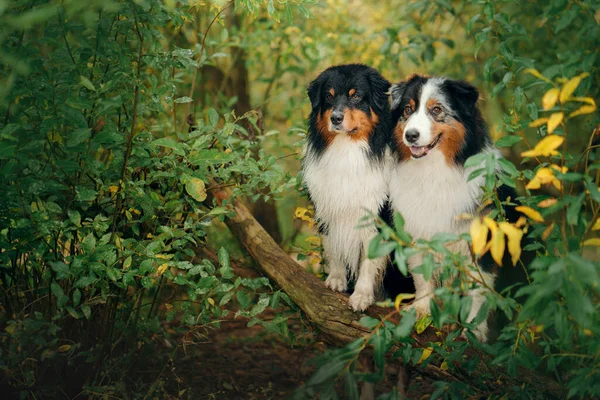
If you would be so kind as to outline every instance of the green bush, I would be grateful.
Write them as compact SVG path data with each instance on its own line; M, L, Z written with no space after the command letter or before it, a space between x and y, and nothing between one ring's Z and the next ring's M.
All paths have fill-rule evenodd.
M215 220L222 221L231 211L207 197L212 187L231 186L235 196L269 199L290 185L275 157L257 148L263 132L257 128L257 113L250 112L237 117L233 111L208 108L201 119L176 119L175 108L183 109L193 99L177 95L182 71L212 64L219 56L198 42L192 51L171 43L171 33L194 19L194 6L154 0L96 2L23 0L15 2L0 1L0 115L0 179L3 189L0 198L0 278L2 286L0 368L3 385L12 386L18 393L53 398L66 389L74 397L85 384L89 393L110 392L113 383L134 384L126 378L138 357L152 357L157 338L170 336L168 325L183 333L218 325L235 294L241 314L261 324L257 317L268 306L277 307L281 299L290 303L285 294L272 290L267 278L243 279L234 275L226 248L218 252L219 266L203 257L207 233ZM264 325L281 333L287 326L284 316ZM236 5L254 13L261 3L247 0ZM223 18L222 8L211 11L211 19ZM212 51L220 44L208 43Z

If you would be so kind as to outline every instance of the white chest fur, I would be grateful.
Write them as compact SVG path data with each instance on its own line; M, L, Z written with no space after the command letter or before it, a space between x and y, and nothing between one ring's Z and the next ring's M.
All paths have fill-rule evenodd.
M389 170L389 155L383 161L378 161L368 156L368 144L364 142L357 142L344 135L338 135L324 152L318 157L310 146L306 150L304 165L304 179L314 204L317 219L328 226L328 232L324 240L326 255L329 264L338 263L348 266L352 276L357 273L363 249L375 232L375 227L358 229L361 219L370 213L377 214L386 199L387 193L387 174Z
M455 220L461 213L475 213L482 192L480 188L483 184L483 178L476 178L468 183L467 178L470 172L461 167L449 166L446 162L444 155L438 150L433 150L430 154L420 159L411 159L395 165L390 174L390 198L394 209L402 214L405 220L405 230L412 235L414 239L428 239L438 232L459 233L465 232L468 228L468 222Z
M361 217L368 211L377 213L386 196L386 161L379 162L368 157L368 144L364 142L357 142L351 139L346 135L338 135L324 152L318 158L310 146L307 150L304 165L304 178L315 206L317 217L326 222L342 222L346 221L356 227Z

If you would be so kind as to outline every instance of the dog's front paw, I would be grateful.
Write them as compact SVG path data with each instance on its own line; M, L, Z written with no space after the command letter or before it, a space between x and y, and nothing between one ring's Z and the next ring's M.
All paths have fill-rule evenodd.
M355 291L349 298L349 306L355 311L363 311L367 309L370 305L374 303L374 294L372 293L359 291Z
M346 291L347 287L347 280L345 276L340 276L332 274L330 274L327 278L325 282L326 287L327 287L335 291L343 292Z

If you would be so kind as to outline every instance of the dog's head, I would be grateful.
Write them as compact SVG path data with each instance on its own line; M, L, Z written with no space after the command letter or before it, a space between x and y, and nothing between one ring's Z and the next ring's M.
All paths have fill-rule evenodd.
M440 77L428 77L413 75L403 82L391 86L391 107L396 125L394 132L396 149L404 159L417 159L422 158L435 151L441 151L449 163L462 164L470 156L482 150L489 143L489 136L481 115L476 105L479 95L477 89L469 83Z
M389 115L389 105L387 93L391 84L374 69L361 64L348 64L330 67L320 74L309 86L307 91L312 105L311 120L311 133L320 134L327 144L337 135L346 135L355 140L368 140L375 130L383 116Z

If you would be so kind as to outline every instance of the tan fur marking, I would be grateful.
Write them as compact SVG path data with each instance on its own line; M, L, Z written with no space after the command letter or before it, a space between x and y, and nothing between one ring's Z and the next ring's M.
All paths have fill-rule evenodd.
M400 160L405 160L410 158L411 154L410 150L406 145L403 140L404 128L405 130L406 122L401 120L397 124L394 130L394 139L396 143L397 148L399 151Z
M349 96L352 96L355 92L356 94L356 89L350 89L349 94Z
M354 133L350 135L351 139L356 141L363 140L367 141L370 136L373 132L379 120L375 113L371 111L371 118L363 111L356 109L346 109L345 111L344 120L348 122L344 126L351 131L357 129Z
M440 105L436 99L429 99L426 104L426 109L429 110L430 110L436 106Z
M331 96L335 96L335 91L332 87L331 89L330 87L329 92L331 95Z
M318 131L322 135L325 141L328 146L336 134L329 130L329 123L331 116L333 110L329 109L324 112L324 113L317 116L316 126Z
M464 143L466 133L465 128L460 122L453 121L447 125L446 123L434 122L432 127L433 131L436 135L441 133L440 143L437 145L445 156L447 164L453 165L456 158Z
M414 100L413 99L409 99L409 104L411 108L413 111L413 113L416 109L416 104Z

